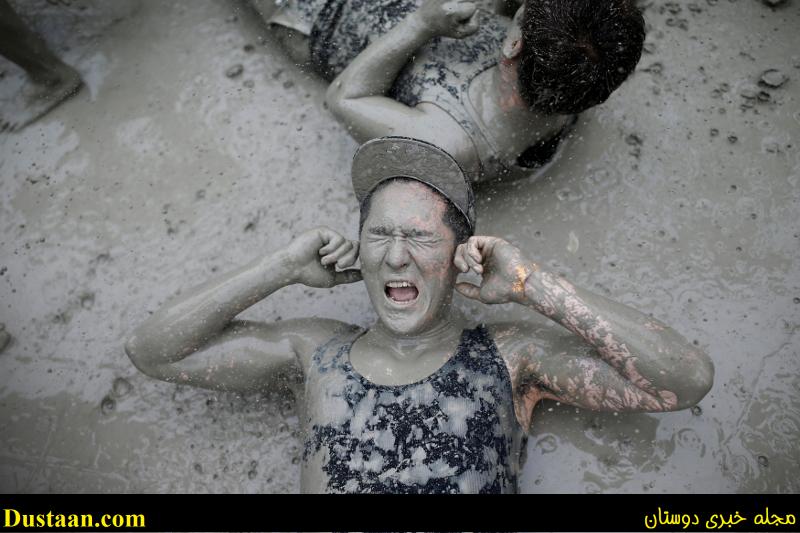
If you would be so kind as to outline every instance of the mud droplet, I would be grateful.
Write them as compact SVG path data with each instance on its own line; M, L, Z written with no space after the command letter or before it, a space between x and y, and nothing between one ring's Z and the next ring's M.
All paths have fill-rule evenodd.
M543 454L554 452L558 447L558 443L556 437L552 435L545 435L540 439L536 442L535 446L541 450Z
M247 475L248 477L248 479L252 480L256 478L257 474L257 471L255 470L250 470Z
M109 396L105 396L101 402L100 409L101 407L101 412L105 415L109 415L115 410L116 406L116 402L113 398Z
M112 388L112 392L115 397L121 398L127 395L131 392L133 388L131 383L127 379L122 377L118 377L113 381Z
M579 242L578 238L574 232L570 230L569 235L569 240L567 246L567 251L571 253L576 253L579 248Z
M758 458L758 463L763 467L768 467L769 465L769 461L767 457L763 455L759 455Z
M643 69L644 72L647 72L652 74L659 75L663 72L663 64L659 62L656 62Z
M719 130L716 128L712 128L710 131L710 133L711 137L715 137L719 135Z
M749 88L745 88L747 89L743 89L740 93L740 97L741 96L746 99L751 100L756 98L758 93L755 89Z
M201 464L199 463L195 463L193 466L194 471L199 474L203 474L203 468Z
M295 85L293 81L292 80L288 80L283 83L283 88L286 89L291 89Z
M677 432L677 444L681 447L698 451L702 453L704 446L700 437L692 428L685 428Z
M243 46L243 50L246 52L251 52L255 50L255 46L252 44L248 43Z
M728 139L729 143L733 144L737 142L738 141L738 137L734 135L730 135L727 139Z
M625 139L626 144L633 146L637 146L642 145L642 140L638 135L634 134L629 134Z
M80 304L83 309L90 309L94 306L95 297L94 293L89 292L83 293L80 297Z
M11 335L6 331L5 324L0 323L0 353L9 345L11 339Z
M246 80L243 82L243 86L250 89L254 88L255 84L256 83L252 80Z
M792 299L795 304L800 304L800 297L796 297Z
M696 405L692 407L691 410L692 415L696 416L700 416L702 413L702 409L700 406Z
M244 69L243 64L237 64L232 66L225 71L225 75L229 78L234 78L239 76L243 73Z

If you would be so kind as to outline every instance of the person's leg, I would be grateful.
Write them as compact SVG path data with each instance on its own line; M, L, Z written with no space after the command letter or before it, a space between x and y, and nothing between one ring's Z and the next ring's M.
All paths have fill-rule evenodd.
M24 109L13 109L4 111L0 121L0 131L20 128L38 118L79 89L82 83L78 72L62 61L50 51L42 38L29 29L14 11L6 0L0 0L0 54L21 67L38 87L14 107L24 107Z
M60 71L72 70L50 51L43 39L29 29L14 11L6 0L0 0L0 54L15 63L26 71L33 81L37 83L51 85L57 83L60 79Z

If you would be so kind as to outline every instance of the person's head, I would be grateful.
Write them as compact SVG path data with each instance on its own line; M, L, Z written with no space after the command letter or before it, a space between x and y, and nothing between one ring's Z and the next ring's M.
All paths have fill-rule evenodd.
M411 139L386 138L371 141L360 148L355 157L353 167L353 185L360 203L360 251L361 272L372 304L384 326L398 334L418 334L437 324L449 309L458 272L453 262L456 246L472 236L474 224L471 190L462 172L449 155L432 145Z
M526 104L545 114L576 114L605 101L633 71L640 58L645 35L644 19L632 0L527 0L517 13L503 45L503 61L515 68L519 94Z
M438 191L416 180L404 178L383 181L362 203L359 255L362 275L373 306L384 325L396 333L407 334L419 333L434 325L450 305L458 272L452 260L457 246L471 235L466 220Z

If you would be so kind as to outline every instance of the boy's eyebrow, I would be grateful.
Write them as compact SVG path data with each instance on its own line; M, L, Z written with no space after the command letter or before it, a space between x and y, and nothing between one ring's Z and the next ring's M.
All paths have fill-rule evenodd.
M371 233L381 235L389 235L392 233L391 229L385 226L381 225L376 225L378 226L372 226L367 229Z
M435 235L434 233L428 231L416 229L412 229L404 230L403 231L407 236L422 237L431 237Z
M406 237L432 237L437 234L427 231L414 228L401 229L401 231ZM370 233L378 235L392 235L395 231L393 229L383 225L377 225L375 226L371 226L367 229Z

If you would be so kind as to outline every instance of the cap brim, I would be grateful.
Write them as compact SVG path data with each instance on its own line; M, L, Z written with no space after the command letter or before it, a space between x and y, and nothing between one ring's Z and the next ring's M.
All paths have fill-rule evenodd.
M465 217L472 231L475 225L474 202L471 187L464 173L456 161L448 153L432 144L415 139L400 137L385 137L371 140L361 146L354 156L352 170L352 183L356 197L359 202L380 183L388 179L400 177L414 179L432 187L448 199Z

